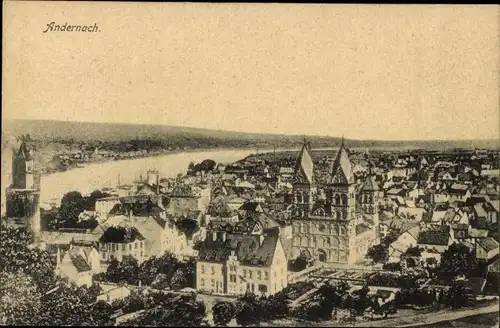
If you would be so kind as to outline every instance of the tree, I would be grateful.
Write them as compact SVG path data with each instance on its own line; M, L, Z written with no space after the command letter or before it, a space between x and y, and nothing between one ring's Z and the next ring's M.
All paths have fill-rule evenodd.
M260 308L258 299L256 295L248 291L246 294L238 298L236 305L236 321L238 325L243 326L258 325L261 321L261 313L259 312Z
M0 230L0 271L13 273L22 272L31 277L33 281L37 286L42 294L54 286L56 281L56 277L54 273L55 268L55 264L48 253L30 245L33 239L32 233L24 229L16 229L1 223Z
M442 274L449 279L453 279L459 276L469 276L477 267L477 260L474 253L470 251L468 247L462 244L453 243L442 255L441 258L440 269Z
M117 260L113 260L109 265L106 272L106 280L117 283L126 283L134 285L137 285L139 280L139 268L137 260L131 256L124 256L122 262L118 262Z
M57 228L78 228L78 218L80 214L84 211L85 200L80 193L76 191L72 191L64 195L62 199L60 208L56 217L57 223Z
M98 199L99 199L112 196L111 195L111 194L103 192L100 190L94 190L84 201L84 206L86 210L91 211L95 211L95 205Z
M448 304L453 310L461 308L466 306L470 304L472 299L471 294L472 296L472 290L464 285L463 283L453 282L450 286L449 290L448 290L446 298L448 302Z
M12 273L2 271L0 274L0 325L34 325L41 306L40 301L41 295L31 277L21 272Z
M405 255L413 257L421 257L421 251L419 247L417 246L411 247L411 246L405 251L404 255Z
M373 263L384 263L388 261L389 258L388 247L382 244L378 244L373 246L368 249L366 256L367 258L372 260Z
M294 261L293 263L293 267L295 271L301 271L307 268L308 258L307 260L307 256L303 251Z
M185 327L207 326L208 324L204 318L206 314L206 309L203 301L197 300L195 295L183 295L179 296L162 297L161 304L145 310L143 314L136 318L123 323L126 326L152 326Z
M185 270L181 268L180 268L176 270L172 277L171 282L171 287L176 290L182 289L182 288L186 287L187 283L187 280L185 274Z
M213 320L216 326L220 326L224 327L235 317L236 311L235 305L231 302L223 301L219 301L212 306Z

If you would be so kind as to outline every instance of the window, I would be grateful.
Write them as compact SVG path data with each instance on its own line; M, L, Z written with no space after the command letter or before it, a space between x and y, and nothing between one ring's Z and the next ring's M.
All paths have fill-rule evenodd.
M230 277L230 282L232 283L236 283L237 281L236 275L235 274L231 274Z
M268 272L264 272L264 279L267 280L268 278Z
M281 269L281 275L285 274L284 273L284 269L282 267Z
M249 274L249 278L252 278L252 272L250 269L248 272Z
M126 245L124 244L122 244L122 251L125 251L126 247Z
M247 274L247 270L245 269L243 269L243 277L245 277L246 279Z
M277 275L276 272L277 271L274 271L274 275L275 279Z
M205 281L202 277L201 281L200 279L201 287L204 287L205 283Z
M215 280L213 279L211 279L211 285L213 289L215 286Z
M132 250L132 244L129 244L129 250Z
M257 279L260 280L262 279L261 272L262 271L257 271Z
M205 274L205 269L204 265L201 265L201 273L204 274Z
M262 285L262 284L258 286L258 288L259 292L263 293L267 293L267 287L266 285Z
M215 275L215 268L213 265L211 268L212 275Z

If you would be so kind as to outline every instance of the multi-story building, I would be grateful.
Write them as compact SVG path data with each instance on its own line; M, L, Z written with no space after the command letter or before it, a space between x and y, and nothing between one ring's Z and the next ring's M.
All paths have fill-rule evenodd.
M306 141L300 152L295 172L293 187L292 221L293 233L292 251L295 258L304 253L308 258L318 260L322 262L345 263L354 263L360 258L365 256L368 247L378 242L378 187L371 174L369 175L361 190L360 207L357 203L353 167L343 141L329 172L318 182L314 172L314 166L310 153L311 148Z
M101 257L103 261L108 262L115 260L122 261L125 256L132 256L140 263L147 258L145 244L145 239L137 229L133 227L128 227L112 226L106 229L106 230L99 240Z
M244 229L239 229L237 224L236 229L231 228L226 231L217 231L213 230L207 234L207 237L200 248L197 264L197 290L201 292L236 295L243 294L248 291L258 294L270 295L280 291L287 286L287 260L278 233L267 233L260 222L247 220L244 225ZM232 230L232 233L226 232Z

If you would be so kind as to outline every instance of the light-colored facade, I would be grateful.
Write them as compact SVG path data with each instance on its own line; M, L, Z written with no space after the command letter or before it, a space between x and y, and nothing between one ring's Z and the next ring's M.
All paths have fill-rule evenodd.
M274 249L272 257L268 264L259 264L251 265L243 260L238 259L237 251L231 251L227 258L221 261L209 261L199 258L197 264L197 282L196 289L200 292L233 295L241 295L248 291L250 291L258 295L264 294L269 295L276 293L280 291L287 286L287 261L284 250L278 237L269 237L259 236L261 243L274 244ZM270 238L274 238L274 242L271 242ZM264 242L264 238L269 238L265 241Z
M361 215L356 210L356 193L352 165L343 141L326 182L318 183L315 179L309 145L305 143L300 153L297 165L293 187L293 198L292 221L293 230L292 255L296 258L302 253L321 262L344 263L353 263L366 254L366 250L378 241L378 187L373 183L372 176L368 176L369 184L360 192L360 206L365 215ZM363 219L369 217L371 224L366 224Z

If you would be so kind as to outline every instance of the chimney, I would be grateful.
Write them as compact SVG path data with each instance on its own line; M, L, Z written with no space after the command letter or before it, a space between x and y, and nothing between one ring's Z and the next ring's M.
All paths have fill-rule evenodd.
M142 286L142 282L143 281L139 280L138 285L140 288Z
M226 240L226 231L224 231L221 233L222 241L223 242L227 241Z
M217 232L215 231L213 231L212 236L213 241L216 241L217 239Z

